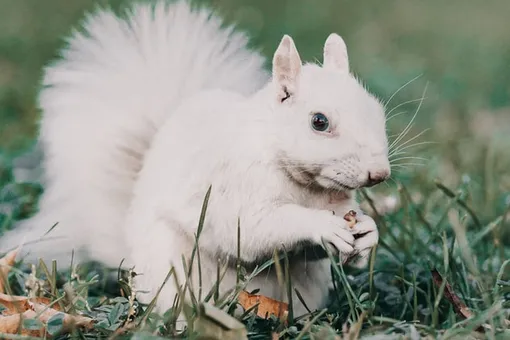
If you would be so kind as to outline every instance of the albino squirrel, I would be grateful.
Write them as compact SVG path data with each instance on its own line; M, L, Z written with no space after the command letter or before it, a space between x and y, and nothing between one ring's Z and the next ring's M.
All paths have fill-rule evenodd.
M189 260L205 195L211 189L205 222L199 240L203 292L209 291L216 281L218 259L232 261L221 284L222 291L235 286L238 230L240 224L240 256L244 263L261 263L271 258L275 249L295 250L304 244L329 245L355 265L364 266L368 255L379 238L374 220L361 212L354 198L354 189L379 183L390 175L384 110L382 106L350 73L346 47L340 35L332 34L325 41L323 65L303 64L292 38L285 35L274 53L271 78L265 71L263 56L247 47L247 38L232 27L223 27L222 21L208 9L191 7L186 1L134 5L127 16L121 18L109 10L100 10L87 17L82 30L73 33L59 60L46 68L40 99L42 114L39 139L43 149L45 191L41 199L39 212L0 238L0 252L22 244L26 261L57 259L60 268L69 265L73 249L76 261L96 260L116 268L124 258L124 265L137 271L136 288L147 291L137 296L143 303L152 299L173 265L180 283L185 281L181 255ZM309 260L297 257L289 259L292 282L312 310L324 306L331 280L329 259ZM270 271L255 278L247 287L278 299L281 292L275 272ZM177 290L171 278L163 288L156 304L161 312L171 307ZM343 217L350 210L357 211L357 224L351 228ZM293 298L295 313L306 312L298 298Z

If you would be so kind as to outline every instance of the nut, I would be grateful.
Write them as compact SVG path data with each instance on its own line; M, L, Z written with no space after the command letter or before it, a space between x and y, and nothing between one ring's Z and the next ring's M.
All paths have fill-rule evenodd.
M344 220L345 220L349 223L347 223L350 228L353 228L357 222L356 217L356 212L353 210L351 210L344 215Z

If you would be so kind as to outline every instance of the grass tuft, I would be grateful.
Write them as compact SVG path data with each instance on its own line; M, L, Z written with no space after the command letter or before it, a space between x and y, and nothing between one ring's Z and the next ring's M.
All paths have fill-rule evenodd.
M312 339L336 335L339 339L421 337L444 339L467 337L503 338L509 335L510 295L510 253L504 229L508 224L507 208L491 209L495 214L489 216L473 198L478 193L464 183L454 187L439 181L430 180L430 192L423 196L422 182L402 184L377 191L362 190L360 194L362 201L372 208L372 214L381 227L381 241L377 251L372 253L367 269L354 269L343 266L329 253L334 284L329 307L319 311L311 310L305 315L293 315L291 310L287 324L274 317L265 320L254 315L253 310L238 312L237 297L252 277L274 265L278 270L283 291L288 293L294 290L288 271L289 255L285 252L250 272L237 261L238 284L222 296L217 287L191 298L192 306L186 306L181 296L163 316L152 312L156 298L148 305L142 305L134 298L132 282L134 271L121 271L116 282L109 280L109 269L95 263L75 265L68 269L58 268L55 262L48 265L42 261L34 265L18 263L8 276L9 284L13 294L26 294L27 282L37 280L41 283L37 295L48 297L63 309L92 317L96 322L92 331L76 335L83 338L118 337L137 339L150 334L165 338L197 338L192 326L198 317L201 304L206 302L234 316L244 324L250 339L264 339L271 336L283 339ZM400 195L400 207L389 213L379 213L377 205L382 195ZM183 295L192 293L190 277L179 283L172 269L162 284L178 284ZM208 190L197 230L197 245L204 225L209 194ZM178 327L177 318L182 310L190 322L191 328L183 331ZM194 262L200 263L200 249L196 246L193 256L183 264L189 271ZM13 220L32 214L13 200L13 210L24 210ZM219 262L217 274L219 284L225 272L226 266ZM21 185L3 182L1 186ZM297 298L306 305L298 293ZM30 201L37 201L37 194ZM10 223L3 230L12 228ZM36 205L30 204L34 212Z

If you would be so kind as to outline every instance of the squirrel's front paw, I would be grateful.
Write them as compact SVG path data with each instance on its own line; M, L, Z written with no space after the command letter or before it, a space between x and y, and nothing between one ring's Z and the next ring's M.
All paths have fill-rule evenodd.
M347 259L354 252L355 238L354 234L349 229L346 223L342 219L338 218L334 218L332 222L328 226L327 230L319 236L314 240L320 244L325 244L334 255L339 255L343 258Z
M360 215L357 219L357 223L353 227L351 231L355 239L354 242L354 249L351 256L348 260L348 265L359 268L365 267L368 263L369 256L372 248L378 244L379 235L376 223L370 216L364 215Z

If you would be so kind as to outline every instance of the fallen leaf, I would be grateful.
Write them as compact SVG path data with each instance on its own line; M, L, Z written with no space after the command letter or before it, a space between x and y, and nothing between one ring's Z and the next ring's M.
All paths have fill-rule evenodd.
M43 297L30 298L22 296L13 296L2 293L0 293L0 302L6 309L1 312L2 316L17 314L22 313L25 311L33 309L29 303L37 303L47 305L51 305L51 299ZM60 307L57 304L51 308L53 308L60 311Z
M5 294L5 289L7 282L7 277L14 263L19 250L19 248L6 254L0 261L0 303L3 308L0 313L0 333L9 334L18 334L50 338L56 334L68 333L75 327L90 329L94 326L94 320L84 316L67 314L60 310L60 306L56 304L53 307L51 299L44 297L34 297L16 296Z
M247 310L253 307L258 304L257 311L257 316L262 318L266 318L270 315L274 315L282 319L286 319L288 312L288 304L262 295L251 294L243 290L239 295L238 301L245 310Z
M58 314L63 314L63 324L61 332L65 333L71 331L73 327L77 327L87 329L91 329L94 324L94 320L88 317L77 315L73 315L61 312L53 308L50 308L40 303L34 302L36 303L29 302L32 308L39 316L39 320L46 324L50 318Z
M0 294L0 303L6 308L2 310L1 315L4 316L22 313L30 309L28 302L28 298L19 296L11 296L1 293Z
M0 293L4 293L5 292L5 288L7 284L7 278L10 271L15 262L15 260L20 248L15 249L9 252L3 257L0 260Z
M9 334L15 334L28 335L38 337L44 337L46 332L44 325L39 329L26 329L22 327L23 320L29 319L33 319L37 317L37 313L31 310L28 310L23 313L9 315L0 317L0 333Z
M60 328L59 334L70 332L74 327L89 329L93 327L94 323L93 319L83 316L77 316L61 312L58 305L51 307L47 306L51 303L51 300L43 297L31 298L20 296L11 296L4 294L0 294L0 302L6 309L2 311L0 318L0 333L13 334L17 334L23 320L36 320L40 321L42 325L41 329L37 329L37 327L28 329L22 328L21 334L26 335L51 337L52 334L47 334L46 326L51 319L58 318L62 320L62 325Z

